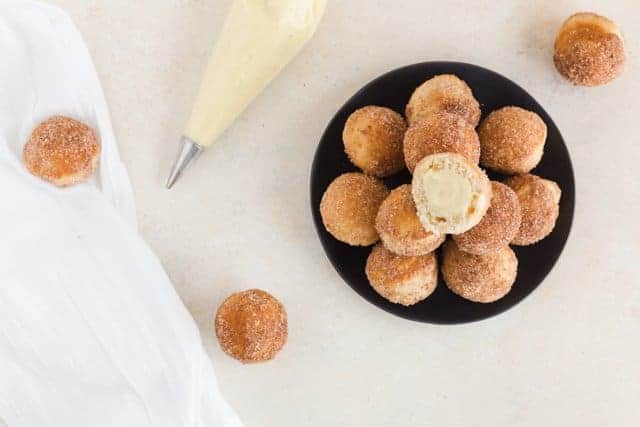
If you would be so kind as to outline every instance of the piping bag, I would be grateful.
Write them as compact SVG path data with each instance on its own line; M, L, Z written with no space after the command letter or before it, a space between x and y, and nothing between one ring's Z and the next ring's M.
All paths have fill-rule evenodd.
M234 0L206 69L197 98L180 143L180 150L166 185L169 190L206 147L210 146L300 51L316 31L325 10L326 0Z

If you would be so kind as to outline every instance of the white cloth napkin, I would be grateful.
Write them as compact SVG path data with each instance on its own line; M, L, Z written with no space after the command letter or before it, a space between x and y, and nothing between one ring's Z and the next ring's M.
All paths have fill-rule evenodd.
M137 233L131 187L119 157L106 105L90 56L71 20L59 9L30 0L0 0L0 223L0 419L9 426L172 426L240 426L239 420L220 395L210 363L204 351L195 325L156 258ZM21 162L22 146L36 124L54 113L78 118L96 128L102 140L101 168L92 182L67 189L58 189L28 174Z

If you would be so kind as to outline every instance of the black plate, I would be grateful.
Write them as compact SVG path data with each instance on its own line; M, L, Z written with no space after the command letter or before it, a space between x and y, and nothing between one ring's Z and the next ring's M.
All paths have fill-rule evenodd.
M569 154L559 130L544 109L523 89L508 79L494 72L474 65L451 62L426 62L397 69L381 76L367 85L353 96L337 113L329 124L318 146L311 172L311 205L317 231L327 256L341 277L362 297L384 310L406 319L437 324L451 324L471 322L488 318L511 308L530 294L544 279L558 260L568 238L573 220L575 197L574 175ZM385 106L402 113L414 89L426 80L438 74L455 74L467 82L481 105L483 118L490 112L503 106L514 105L536 112L548 126L548 137L542 162L532 173L556 181L563 191L560 207L560 215L554 232L542 242L528 247L513 247L519 259L519 274L512 291L502 299L492 304L480 304L467 301L449 291L441 278L436 291L426 300L411 307L406 307L389 302L377 294L370 286L365 274L366 261L371 249L351 247L336 240L324 228L319 209L321 199L325 190L334 179L343 173L358 170L350 162L344 153L342 138L343 127L349 115L358 108L368 105ZM390 189L411 181L408 171L384 180ZM490 174L492 179L499 180L505 178L495 174Z

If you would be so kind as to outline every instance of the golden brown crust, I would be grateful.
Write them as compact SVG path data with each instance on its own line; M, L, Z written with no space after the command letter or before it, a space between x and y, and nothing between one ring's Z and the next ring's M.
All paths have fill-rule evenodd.
M386 248L390 251L399 255L408 256L416 256L425 255L437 249L444 241L447 236L426 231L418 217L410 185L402 185L392 191L382 204L376 217L376 228Z
M384 177L392 175L404 169L403 139L407 126L403 117L391 109L377 106L367 106L355 111L347 120L343 133L343 140L346 154L354 165L360 168L367 174L379 177Z
M404 143L404 154L407 167L412 173L419 162L425 157L429 155L448 152L460 154L473 164L477 165L480 158L480 142L475 129L464 120L458 116L446 113L437 113L429 116L423 120L411 125L405 134Z
M480 106L466 82L454 75L438 75L426 81L414 91L406 108L405 114L409 123L412 124L422 120L435 113L448 113L456 115L462 118L474 128L478 125L481 114Z
M536 243L545 238L554 230L559 213L559 204L561 196L561 190L555 182L529 174L512 177L504 183L512 188L518 196L522 212L522 222L519 231L511 243L515 245L524 246Z
M527 173L537 166L542 157L547 136L547 127L543 120L535 113L518 107L508 106L492 112L483 122L478 130L481 147L481 164L485 167L507 174Z
M504 246L508 246L515 237L519 230L522 218L520 205L517 194L509 187L501 183L492 181L492 197L490 207L480 223L468 231L453 238L460 249L471 254L481 255L501 250Z
M573 15L565 21L555 41L554 62L558 72L575 85L590 86L602 85L610 82L623 72L626 59L624 42L619 29L613 22L606 18L592 13L579 13Z
M474 302L483 303L490 303L498 300L508 294L516 280L518 265L518 261L513 251L507 246L496 252L483 255L475 255L461 251L453 240L448 240L444 246L442 271L445 282L451 291L464 298Z
M437 285L438 269L437 261L434 253L413 257L406 257L395 254L386 249L382 244L378 244L373 249L367 261L366 274L372 287L382 296L391 302L408 306L413 305L425 299L432 294Z
M68 117L54 116L39 124L32 133L23 150L23 159L26 167L32 174L61 187L74 185L85 181L92 176L98 166L100 154L100 145L94 131L84 124Z
M288 334L287 315L284 307L276 298L264 291L255 289L234 294L228 297L219 308L215 320L215 332L221 347L226 353L244 363L251 363L268 361L273 359L286 343Z
M321 202L320 210L324 225L329 233L339 240L353 246L369 246L380 240L375 227L375 219L380 206L389 193L389 191L382 182L375 178L359 173L346 173L335 179L326 190Z

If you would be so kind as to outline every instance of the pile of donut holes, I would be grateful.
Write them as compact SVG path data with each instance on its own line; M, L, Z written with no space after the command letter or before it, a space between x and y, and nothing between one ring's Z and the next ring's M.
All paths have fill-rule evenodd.
M562 189L556 183L530 173L542 160L547 134L546 124L536 113L514 106L506 106L492 112L481 122L480 106L469 86L455 75L438 75L426 81L415 90L406 107L404 116L388 108L370 105L354 111L345 123L343 134L344 149L351 162L362 171L343 174L330 183L321 201L320 211L326 230L338 240L352 246L374 246L366 263L366 275L375 292L393 303L411 306L429 297L436 288L440 271L448 288L461 297L477 303L492 303L504 297L516 282L518 260L510 245L525 246L536 244L552 233L558 217ZM404 184L390 191L381 180L407 168L412 173L423 158L438 153L457 153L470 162L506 176L503 182L491 181L492 198L489 209L479 224L460 234L448 236L435 233L424 227L417 215L410 185ZM590 13L572 15L562 26L555 43L554 62L559 73L575 85L592 86L608 83L621 73L625 60L623 39L615 24L606 18ZM435 253L440 247L442 252L440 269Z

